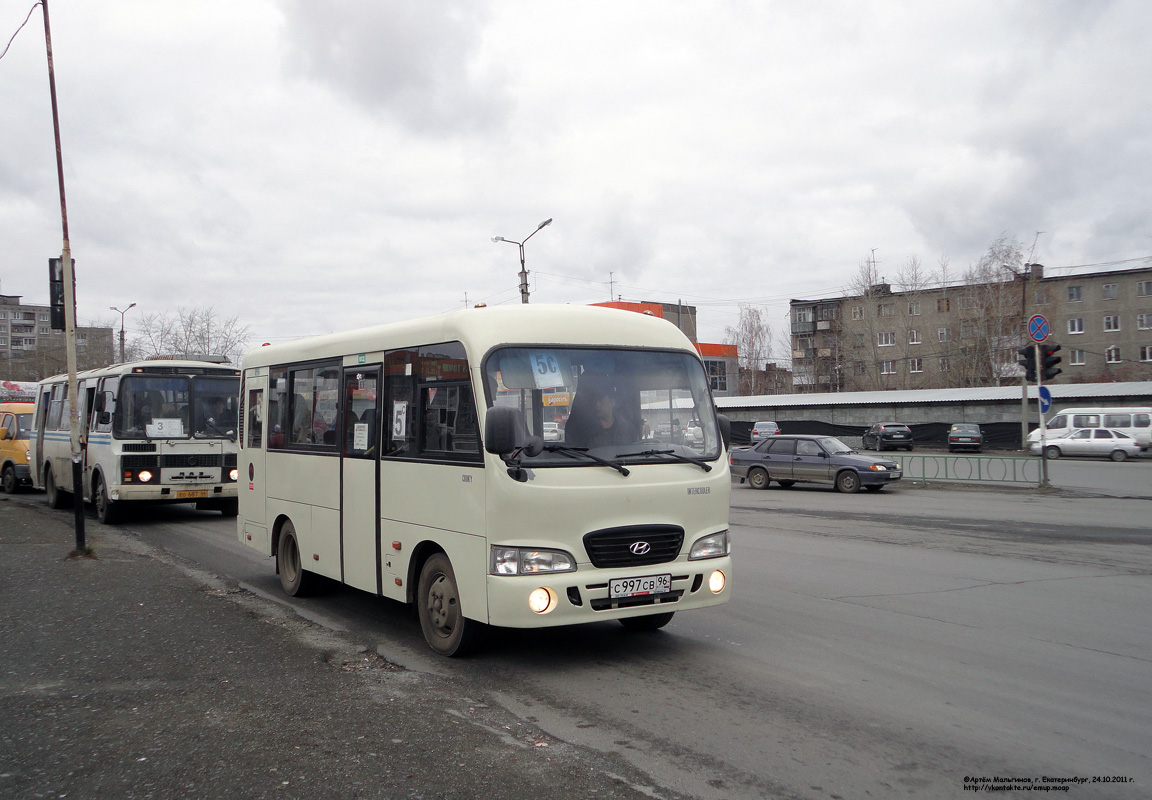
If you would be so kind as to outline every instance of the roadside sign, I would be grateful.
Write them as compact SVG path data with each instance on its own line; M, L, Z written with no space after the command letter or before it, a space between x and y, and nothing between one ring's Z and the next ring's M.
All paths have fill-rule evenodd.
M1050 410L1052 403L1052 399L1050 391L1047 386L1041 386L1039 389L1039 400L1041 413L1046 413Z
M1034 314L1028 321L1028 330L1030 338L1035 342L1040 343L1046 340L1051 333L1049 323L1045 316L1038 314Z

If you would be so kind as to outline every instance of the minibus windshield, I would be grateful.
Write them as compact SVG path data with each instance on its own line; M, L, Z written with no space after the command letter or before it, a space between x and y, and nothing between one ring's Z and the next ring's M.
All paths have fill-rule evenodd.
M484 366L489 405L514 407L524 414L525 434L542 437L545 448L536 456L521 455L524 466L599 466L602 462L579 456L583 453L616 463L637 464L713 460L720 456L722 446L705 372L699 360L689 353L671 351L535 346L500 348L489 355Z

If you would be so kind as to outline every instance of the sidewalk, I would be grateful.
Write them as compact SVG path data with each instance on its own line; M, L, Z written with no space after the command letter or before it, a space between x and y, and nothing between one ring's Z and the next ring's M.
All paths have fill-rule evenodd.
M628 767L608 754L578 749L550 737L480 696L466 697L467 683L395 667L349 637L315 626L283 608L154 551L129 534L88 521L87 540L97 558L67 558L75 540L70 513L49 511L40 494L0 495L0 796L7 798L131 799L208 798L496 798L534 800L559 793L571 798L650 798L659 795Z

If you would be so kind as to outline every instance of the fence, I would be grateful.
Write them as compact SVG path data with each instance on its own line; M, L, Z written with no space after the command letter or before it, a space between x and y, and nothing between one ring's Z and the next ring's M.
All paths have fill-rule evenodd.
M934 482L990 483L1038 487L1041 482L1041 459L1021 456L977 455L954 456L950 455L919 455L909 454L884 454L901 463L904 480Z

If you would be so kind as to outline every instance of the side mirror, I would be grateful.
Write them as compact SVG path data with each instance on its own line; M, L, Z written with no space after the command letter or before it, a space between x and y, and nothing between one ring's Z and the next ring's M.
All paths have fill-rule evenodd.
M100 411L98 415L98 424L102 426L110 424L112 417L111 412L107 411Z
M730 449L731 445L731 420L725 415L721 414L717 414L717 420L719 427L720 433L725 449Z
M519 410L502 406L495 406L488 409L485 417L484 438L484 445L487 452L501 456L511 454L517 447L517 434L524 426L523 416Z

